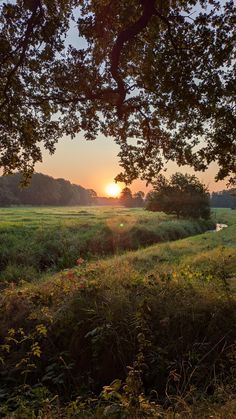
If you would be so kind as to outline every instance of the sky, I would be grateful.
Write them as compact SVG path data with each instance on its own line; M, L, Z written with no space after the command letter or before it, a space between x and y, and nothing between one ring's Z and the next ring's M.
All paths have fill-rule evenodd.
M46 174L56 178L64 178L74 183L90 189L94 189L99 196L106 196L106 188L108 184L113 182L114 178L122 169L119 165L119 160L117 156L120 147L110 138L99 137L93 141L86 141L80 133L72 140L68 137L63 137L58 143L55 154L50 156L48 152L43 151L43 162L36 165L35 171ZM166 177L177 171L184 173L196 174L199 179L208 187L210 191L215 191L225 189L227 182L215 182L214 179L217 169L216 165L212 165L205 173L199 172L195 172L187 166L179 167L173 163L169 163L167 167ZM152 186L147 187L145 182L137 179L130 187L133 193L141 190L146 193ZM121 188L125 185L120 184Z

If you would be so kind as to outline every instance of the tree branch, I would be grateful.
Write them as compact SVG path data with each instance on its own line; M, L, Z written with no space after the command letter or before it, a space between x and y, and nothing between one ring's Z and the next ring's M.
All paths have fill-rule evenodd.
M168 33L171 43L173 47L176 51L176 52L178 51L178 47L172 35L171 26L171 25L167 17L163 15L157 10L155 10L155 14L165 23L167 27Z
M7 92L10 86L12 78L15 74L20 66L23 64L31 36L36 25L41 17L43 13L42 9L41 0L35 0L34 3L32 13L28 21L26 30L24 35L23 40L20 46L22 49L18 62L17 62L7 76L7 80L5 86L3 90L3 97L5 98L1 104L0 105L0 110L5 106L8 100ZM39 8L40 11L39 14L37 13ZM16 48L17 51L20 48Z
M119 96L116 104L117 108L118 116L121 117L122 115L122 106L126 96L127 90L119 69L121 53L124 45L127 41L129 41L141 32L146 28L150 20L155 13L155 0L140 0L142 4L143 12L139 19L132 25L120 32L117 37L111 53L111 73L113 77L117 84Z

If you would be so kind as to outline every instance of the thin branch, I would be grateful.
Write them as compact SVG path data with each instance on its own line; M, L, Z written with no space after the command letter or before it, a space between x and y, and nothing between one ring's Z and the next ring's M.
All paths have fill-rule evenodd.
M176 44L172 34L172 30L170 22L167 17L163 15L157 10L155 10L155 14L166 24L168 32L169 37L172 45L175 50L178 51L178 47L177 44Z

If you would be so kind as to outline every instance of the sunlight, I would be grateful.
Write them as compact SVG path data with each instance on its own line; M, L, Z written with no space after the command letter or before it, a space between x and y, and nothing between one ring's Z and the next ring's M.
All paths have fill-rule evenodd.
M118 197L119 193L120 195L121 190L120 186L118 184L114 183L111 183L106 186L106 192L108 196L113 197Z

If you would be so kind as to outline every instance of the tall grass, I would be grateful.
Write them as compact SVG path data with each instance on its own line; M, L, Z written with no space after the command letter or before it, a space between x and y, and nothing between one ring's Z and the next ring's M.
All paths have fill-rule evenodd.
M0 281L17 283L22 280L29 281L46 272L54 272L74 266L78 258L89 260L106 256L164 241L173 240L200 233L214 226L214 222L183 220L176 220L162 213L150 214L142 210L92 208L86 209L76 208L70 209L66 208L28 208L2 209L0 227Z
M235 294L236 259L236 243L235 224L228 228L218 233L209 233L169 243L165 243L91 262L80 261L78 266L33 283L15 287L11 285L3 292L0 299L1 372L2 384L2 406L0 412L20 412L21 417L29 417L32 412L36 415L49 409L48 417L112 417L116 418L169 417L205 417L206 410L223 418L234 418L235 406L232 401L235 389L234 365L236 331L235 326L236 311Z

